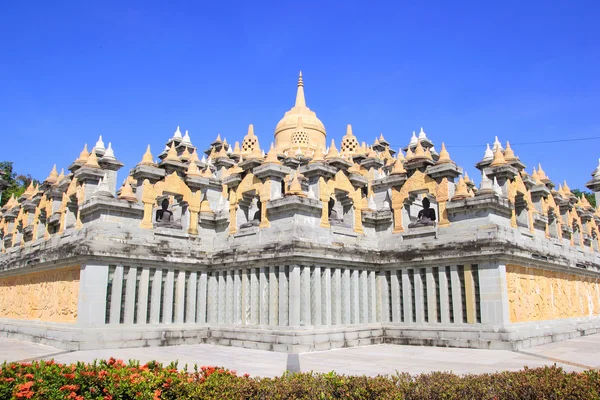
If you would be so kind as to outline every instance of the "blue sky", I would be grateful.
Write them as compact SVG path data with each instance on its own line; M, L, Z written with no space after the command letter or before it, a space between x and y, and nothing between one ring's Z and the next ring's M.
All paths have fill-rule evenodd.
M251 122L264 148L270 144L276 123L293 104L298 71L303 70L307 102L325 124L329 139L342 137L349 122L359 139L370 143L381 133L396 147L407 145L413 130L423 127L438 148L444 140L453 159L479 181L474 164L482 158L486 142L509 140L529 172L539 161L556 184L566 178L571 188L582 188L599 162L600 140L532 145L518 143L600 136L600 27L597 21L600 3L589 1L504 1L494 5L479 1L447 2L218 2L6 1L0 12L0 160L13 160L17 170L44 179L54 163L65 168L77 157L85 142L93 146L99 134L112 143L117 157L127 165L120 172L121 179L141 158L149 142L156 156L177 125L189 130L194 144L203 149L219 134L230 142L241 140Z

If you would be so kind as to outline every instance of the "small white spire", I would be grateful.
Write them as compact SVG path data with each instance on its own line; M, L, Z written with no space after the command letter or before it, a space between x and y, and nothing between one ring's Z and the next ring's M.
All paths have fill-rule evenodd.
M312 188L312 186L309 186L308 191L308 198L315 199L316 199L316 196Z
M201 160L202 163L206 163L206 158L204 154Z
M432 146L430 149L430 153L433 155L437 155L435 156L439 155L435 148L435 146Z
M230 145L229 147L228 145L227 151L226 149L226 154L231 155L233 152Z
M592 174L595 177L600 177L600 157L598 161L598 165L597 167Z
M411 139L409 143L409 146L417 145L418 143L418 139L415 131L413 131Z
M263 148L262 152L262 156L264 159L265 155L265 152Z
M100 135L99 138L94 147L97 150L105 150L105 145L102 139L102 135Z
M224 209L224 200L223 196L219 196L219 200L216 207L216 211L219 212Z
M503 151L503 148L498 138L498 136L495 136L495 140L493 146L493 152L497 152L496 151L499 147L500 151Z
M101 178L94 192L94 197L113 197L108 186L107 178L107 174L105 173L103 177L104 178Z
M424 131L422 126L419 134L418 139L421 140L427 139L426 133Z
M102 158L114 160L116 159L114 153L111 142L110 141Z
M192 145L190 136L187 129L186 129L185 134L182 139L182 143L188 145Z
M503 196L503 194L502 189L498 183L497 179L494 175L493 185L493 189L496 194L498 194L498 196Z
M493 184L491 180L489 179L485 173L482 173L482 178L480 184L479 191L482 193L494 191Z
M490 147L490 146L488 142L487 145L482 161L489 161L493 160L493 157L494 155Z
M369 208L374 211L378 210L376 204L374 200L374 196L372 195L371 195L368 200L368 208Z
M180 129L180 128L178 125L177 128L175 132L174 131L173 139L180 139L180 140L182 139L182 135Z

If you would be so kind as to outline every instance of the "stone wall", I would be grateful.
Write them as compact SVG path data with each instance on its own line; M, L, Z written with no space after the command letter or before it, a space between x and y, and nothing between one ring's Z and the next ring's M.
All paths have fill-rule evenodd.
M598 279L584 276L515 265L506 265L508 296L511 322L522 322L594 316L600 315L600 288Z
M76 323L77 317L80 271L79 266L67 268L0 278L0 318L7 318L51 322Z

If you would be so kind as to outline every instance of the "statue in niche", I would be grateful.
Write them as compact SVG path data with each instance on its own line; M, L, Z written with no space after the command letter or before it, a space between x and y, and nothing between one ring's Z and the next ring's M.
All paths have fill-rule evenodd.
M429 199L425 197L422 201L423 209L419 211L416 221L408 225L408 228L412 228L428 226L435 226L436 216L434 208L430 208L430 203Z
M261 217L262 205L260 198L257 202L257 210L254 214L254 215L253 219L248 222L245 223L240 225L240 229L246 228L254 226L259 226Z
M169 205L169 201L166 197L161 203L161 209L156 211L156 220L155 227L163 227L177 229L182 229L181 223L174 221L173 216L173 212L168 209Z
M332 198L330 198L328 204L329 221L330 225L341 225L343 224L343 220L339 217L337 211L334 209L335 205L335 200Z

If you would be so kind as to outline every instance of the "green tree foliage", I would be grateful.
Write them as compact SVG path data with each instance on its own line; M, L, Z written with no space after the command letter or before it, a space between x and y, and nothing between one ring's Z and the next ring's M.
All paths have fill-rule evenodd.
M583 191L578 189L574 189L570 191L579 198L583 195L585 196L591 205L595 208L596 206L596 201L595 196L593 193L583 190Z
M13 169L13 163L9 161L2 161L0 164L0 178L4 180L8 183L8 187L2 191L2 197L0 200L0 206L2 206L9 200L12 195L18 197L23 194L23 193L32 181L36 184L40 183L31 177L31 175L17 174Z

